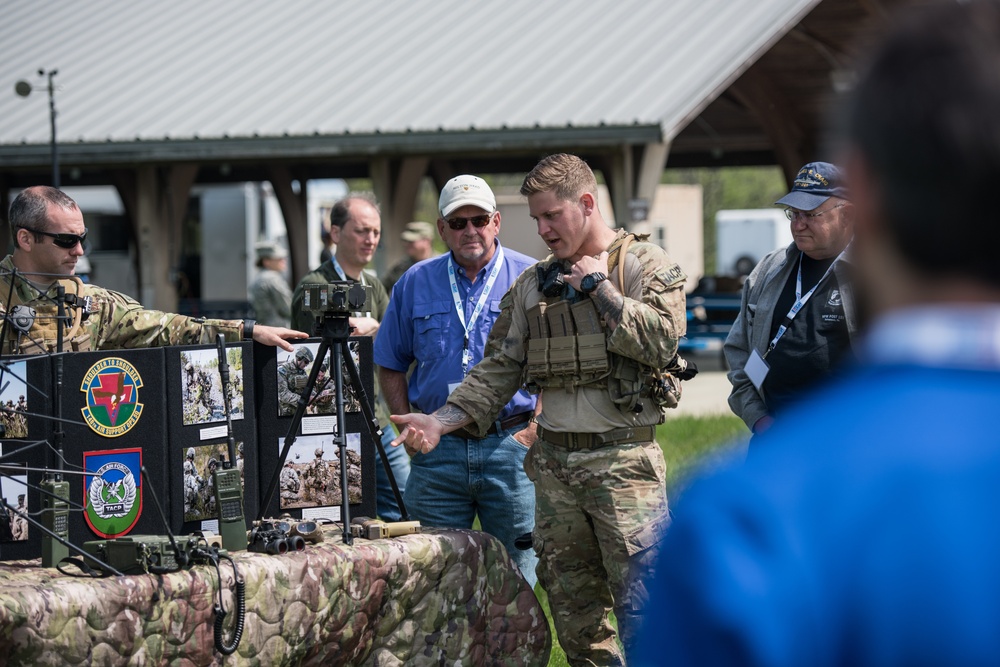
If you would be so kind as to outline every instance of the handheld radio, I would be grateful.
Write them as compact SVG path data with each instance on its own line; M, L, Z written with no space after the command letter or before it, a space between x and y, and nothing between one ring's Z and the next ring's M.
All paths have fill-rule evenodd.
M222 469L214 472L216 504L218 509L219 531L222 538L224 548L229 551L247 550L248 540L243 505L242 483L239 470L234 465L236 451L231 416L231 403L229 393L229 368L226 352L224 335L218 333L217 340L219 366L227 427L228 459L223 461Z
M40 482L40 488L42 492L42 525L63 539L68 541L69 501L69 483L59 476L58 479L47 478ZM42 543L42 567L53 567L64 558L69 557L69 551L67 547L51 536L43 534Z

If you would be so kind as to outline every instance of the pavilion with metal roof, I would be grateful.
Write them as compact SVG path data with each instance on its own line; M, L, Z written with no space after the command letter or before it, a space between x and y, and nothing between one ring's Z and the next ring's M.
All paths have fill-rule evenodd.
M605 176L618 220L630 220L630 202L650 200L665 167L779 163L788 177L817 154L824 113L851 81L859 43L883 29L890 9L918 0L594 0L471 2L448 0L217 1L181 0L165 3L36 0L7 6L0 34L0 132L0 215L5 216L11 189L52 181L51 135L43 71L59 68L54 78L59 171L62 185L115 184L132 223L144 303L170 310L177 296L167 277L178 259L160 251L181 223L189 190L195 182L271 181L288 227L294 278L307 271L304 236L309 179L370 177L382 205L384 229L397 230L412 218L419 182L429 175L439 187L455 173L525 173L546 153L577 152ZM401 253L397 233L382 235L389 255ZM29 80L35 92L23 98L14 93L15 81Z

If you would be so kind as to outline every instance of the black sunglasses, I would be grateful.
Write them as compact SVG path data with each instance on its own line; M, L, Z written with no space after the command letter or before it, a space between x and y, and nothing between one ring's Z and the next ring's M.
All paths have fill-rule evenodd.
M493 214L486 215L482 215L470 217L458 217L448 218L446 221L451 230L457 231L464 230L470 221L475 228L483 228L492 220Z
M64 249L74 249L78 243L82 245L85 241L88 234L88 230L86 230L80 235L65 233L54 233L22 227L31 233L51 237L53 240L53 244Z

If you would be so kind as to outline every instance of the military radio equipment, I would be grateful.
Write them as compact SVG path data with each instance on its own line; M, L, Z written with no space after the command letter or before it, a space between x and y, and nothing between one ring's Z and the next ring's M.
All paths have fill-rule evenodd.
M227 427L228 460L223 460L222 470L215 470L215 492L218 511L219 531L222 538L224 548L230 551L247 550L247 532L244 514L241 476L239 470L232 465L235 458L235 444L233 432L229 391L229 368L223 334L218 334L217 339L219 366Z
M219 516L219 530L224 548L231 551L247 549L247 535L242 498L242 488L239 470L233 467L231 462L223 460L223 470L215 470L215 492Z
M338 281L324 284L308 284L303 287L303 309L317 316L325 315L334 316L347 316L355 312L371 312L373 299L371 288L355 282Z
M69 501L69 483L65 481L57 481L53 479L45 479L39 484L42 491L42 523L45 528L64 540L68 539ZM43 534L42 541L42 567L53 567L64 558L68 557L69 551L67 547L52 536L47 534Z
M182 563L178 560L179 552L175 552L171 539L165 536L135 535L106 540L99 540L84 542L83 547L87 553L98 558L125 574L164 573L176 571L182 567Z
M25 335L29 332L36 318L36 311L32 308L22 304L12 307L7 318L13 328L20 334Z
M354 537L362 538L371 540L387 538L410 534L416 534L421 532L420 521L406 521L387 523L377 519L370 519L366 517L356 517L351 524L351 532Z

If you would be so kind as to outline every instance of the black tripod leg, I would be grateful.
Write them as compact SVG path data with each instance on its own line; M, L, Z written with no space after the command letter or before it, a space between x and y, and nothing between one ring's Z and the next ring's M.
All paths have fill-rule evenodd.
M343 341L343 356L350 375L351 382L357 393L367 425L378 450L398 507L400 511L402 521L408 521L409 517L383 445L381 439L383 432L362 385L358 369L350 352L347 341Z
M263 520L278 485L281 471L291 447L297 437L297 433L309 402L322 362L313 365L305 387L300 395L296 411L290 424L279 459L271 478L267 491L262 500L257 518L258 522ZM324 337L320 343L315 359L322 360L330 350L330 342Z
M353 536L351 532L350 498L349 494L346 449L347 438L346 431L346 419L344 407L343 378L341 361L342 353L342 346L335 344L332 348L333 356L331 364L334 375L336 398L337 428L336 442L339 452L342 498L341 515L343 530L342 535L344 544L353 545Z

